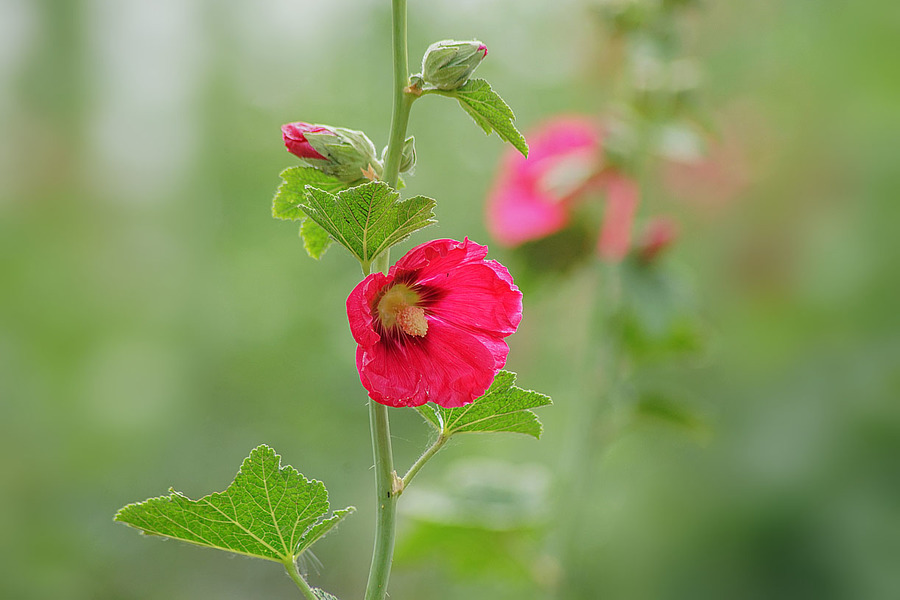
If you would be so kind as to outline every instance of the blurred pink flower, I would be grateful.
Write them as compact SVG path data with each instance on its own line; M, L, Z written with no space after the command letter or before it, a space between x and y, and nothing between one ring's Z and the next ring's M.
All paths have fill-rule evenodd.
M365 278L348 296L347 309L351 332L358 345L357 364L362 384L376 402L395 407L418 406L430 401L446 407L457 407L472 402L490 386L496 374L505 364L509 349L503 338L515 332L522 315L522 296L505 267L494 260L484 260L489 248L472 242L442 239L425 243L411 250L384 274L374 273Z
M611 262L621 261L628 253L631 243L631 231L640 196L640 191L637 183L634 179L618 173L610 172L605 179L605 187L607 194L606 208L597 247L600 257Z
M657 216L649 220L644 230L637 248L638 255L641 260L648 263L654 261L659 255L665 251L677 240L679 233L679 227L677 223L669 218L661 216Z
M563 229L569 222L573 208L592 190L605 191L607 196L606 212L598 243L598 252L602 258L615 261L624 257L629 248L631 227L639 199L639 188L636 181L611 167L604 166L601 131L597 124L588 118L575 116L557 118L546 123L528 137L530 149L528 159L513 150L508 151L502 161L498 177L489 195L487 207L487 227L492 236L502 245L513 247L551 235Z
M550 235L562 229L568 222L570 205L574 193L589 180L601 159L600 133L592 121L579 117L564 117L547 123L528 137L530 154L527 159L514 150L507 152L503 159L498 178L489 197L487 208L487 224L489 232L500 244L514 246ZM567 186L564 180L568 171L575 182Z

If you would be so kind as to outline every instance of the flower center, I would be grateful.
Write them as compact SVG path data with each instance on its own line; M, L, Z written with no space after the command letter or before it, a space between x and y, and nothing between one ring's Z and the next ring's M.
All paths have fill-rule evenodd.
M384 327L388 329L398 327L406 334L419 337L424 337L428 329L428 323L423 309L417 305L420 300L420 295L404 284L397 284L387 290L377 304L377 309L379 318Z
M404 306L398 310L396 320L402 330L406 333L413 336L422 337L426 335L428 328L428 323L425 317L424 311L422 308L414 306Z

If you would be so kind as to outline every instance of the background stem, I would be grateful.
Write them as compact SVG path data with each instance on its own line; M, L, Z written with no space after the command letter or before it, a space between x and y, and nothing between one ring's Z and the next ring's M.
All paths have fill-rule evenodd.
M621 331L617 322L620 303L620 266L601 263L585 273L585 312L578 320L588 324L578 341L575 355L578 368L573 377L573 401L569 407L570 412L562 464L565 495L559 499L561 519L559 528L561 561L564 571L557 597L563 600L579 600L591 597L589 589L583 585L586 574L593 576L590 558L585 556L584 547L586 542L583 518L596 483L599 457L611 441L613 433L608 422L613 411L622 365ZM593 390L593 394L585 394L583 390Z

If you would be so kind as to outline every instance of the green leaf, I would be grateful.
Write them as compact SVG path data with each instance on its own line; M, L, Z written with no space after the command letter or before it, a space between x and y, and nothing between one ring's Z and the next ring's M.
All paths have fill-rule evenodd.
M365 270L374 258L385 250L408 237L414 232L435 223L433 209L436 203L433 199L421 196L400 201L398 193L383 182L377 181L360 185L340 192L336 195L313 187L307 187L307 199L301 206L306 214L359 259Z
M335 596L319 588L311 588L316 597L320 600L339 600Z
M553 480L552 471L540 464L514 464L493 459L473 457L451 463L434 486L416 486L405 490L399 508L405 519L405 533L398 542L395 554L395 564L424 564L439 565L452 580L483 583L488 580L502 585L504 598L534 598L534 562L542 547L541 538L546 532L550 505L549 496Z
M549 397L533 391L523 389L515 386L516 374L508 371L500 371L486 393L470 404L456 408L446 408L436 405L428 404L416 408L420 414L433 426L445 436L469 432L511 432L524 434L539 438L542 432L542 426L536 415L530 409L553 404Z
M471 79L464 85L456 90L445 94L456 98L461 106L488 135L494 130L504 140L510 143L527 158L528 152L528 146L523 136L516 128L513 123L515 116L513 112L498 94L491 87L488 82L482 79Z
M650 393L641 398L637 404L635 414L639 418L653 420L664 423L684 431L701 443L709 442L713 434L713 429L705 418L695 412L683 403L677 402L662 395Z
M295 556L299 555L319 539L323 537L347 517L355 511L355 507L350 507L334 511L331 517L324 519L313 526L303 535L295 552Z
M303 240L304 247L309 256L317 260L321 257L330 246L333 240L324 229L313 220L307 218L302 223L300 229L300 235Z
M327 175L312 167L295 166L284 170L280 175L283 180L274 197L272 211L273 217L284 220L303 220L306 216L300 205L304 202L306 195L305 186L310 185L316 188L332 192L336 192L346 187L342 181L334 177Z
M198 545L285 563L292 561L314 542L323 536L356 508L352 507L337 511L329 518L320 520L329 510L328 495L323 483L307 479L290 466L281 467L280 456L267 446L261 444L245 459L233 483L223 492L214 493L195 501L174 490L168 495L125 506L115 515L115 520L136 528L149 535L156 535L177 539Z
M319 189L336 192L347 187L347 184L312 167L295 166L284 170L280 175L284 181L279 187L273 200L272 212L273 217L284 220L301 220L300 235L303 240L304 247L310 257L319 260L331 244L331 240L326 232L313 221L307 219L301 205L306 197L306 186L309 185Z

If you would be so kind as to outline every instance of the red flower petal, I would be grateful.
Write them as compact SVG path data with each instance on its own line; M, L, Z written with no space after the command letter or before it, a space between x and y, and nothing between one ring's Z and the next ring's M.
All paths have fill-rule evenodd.
M418 406L431 401L446 407L456 407L473 401L490 386L497 372L505 363L505 353L498 367L493 343L490 347L478 335L460 330L438 320L430 320L428 333L424 338L405 344L377 344L367 350L360 346L357 352L357 363L362 383L375 401L391 406ZM500 342L507 351L506 343Z

